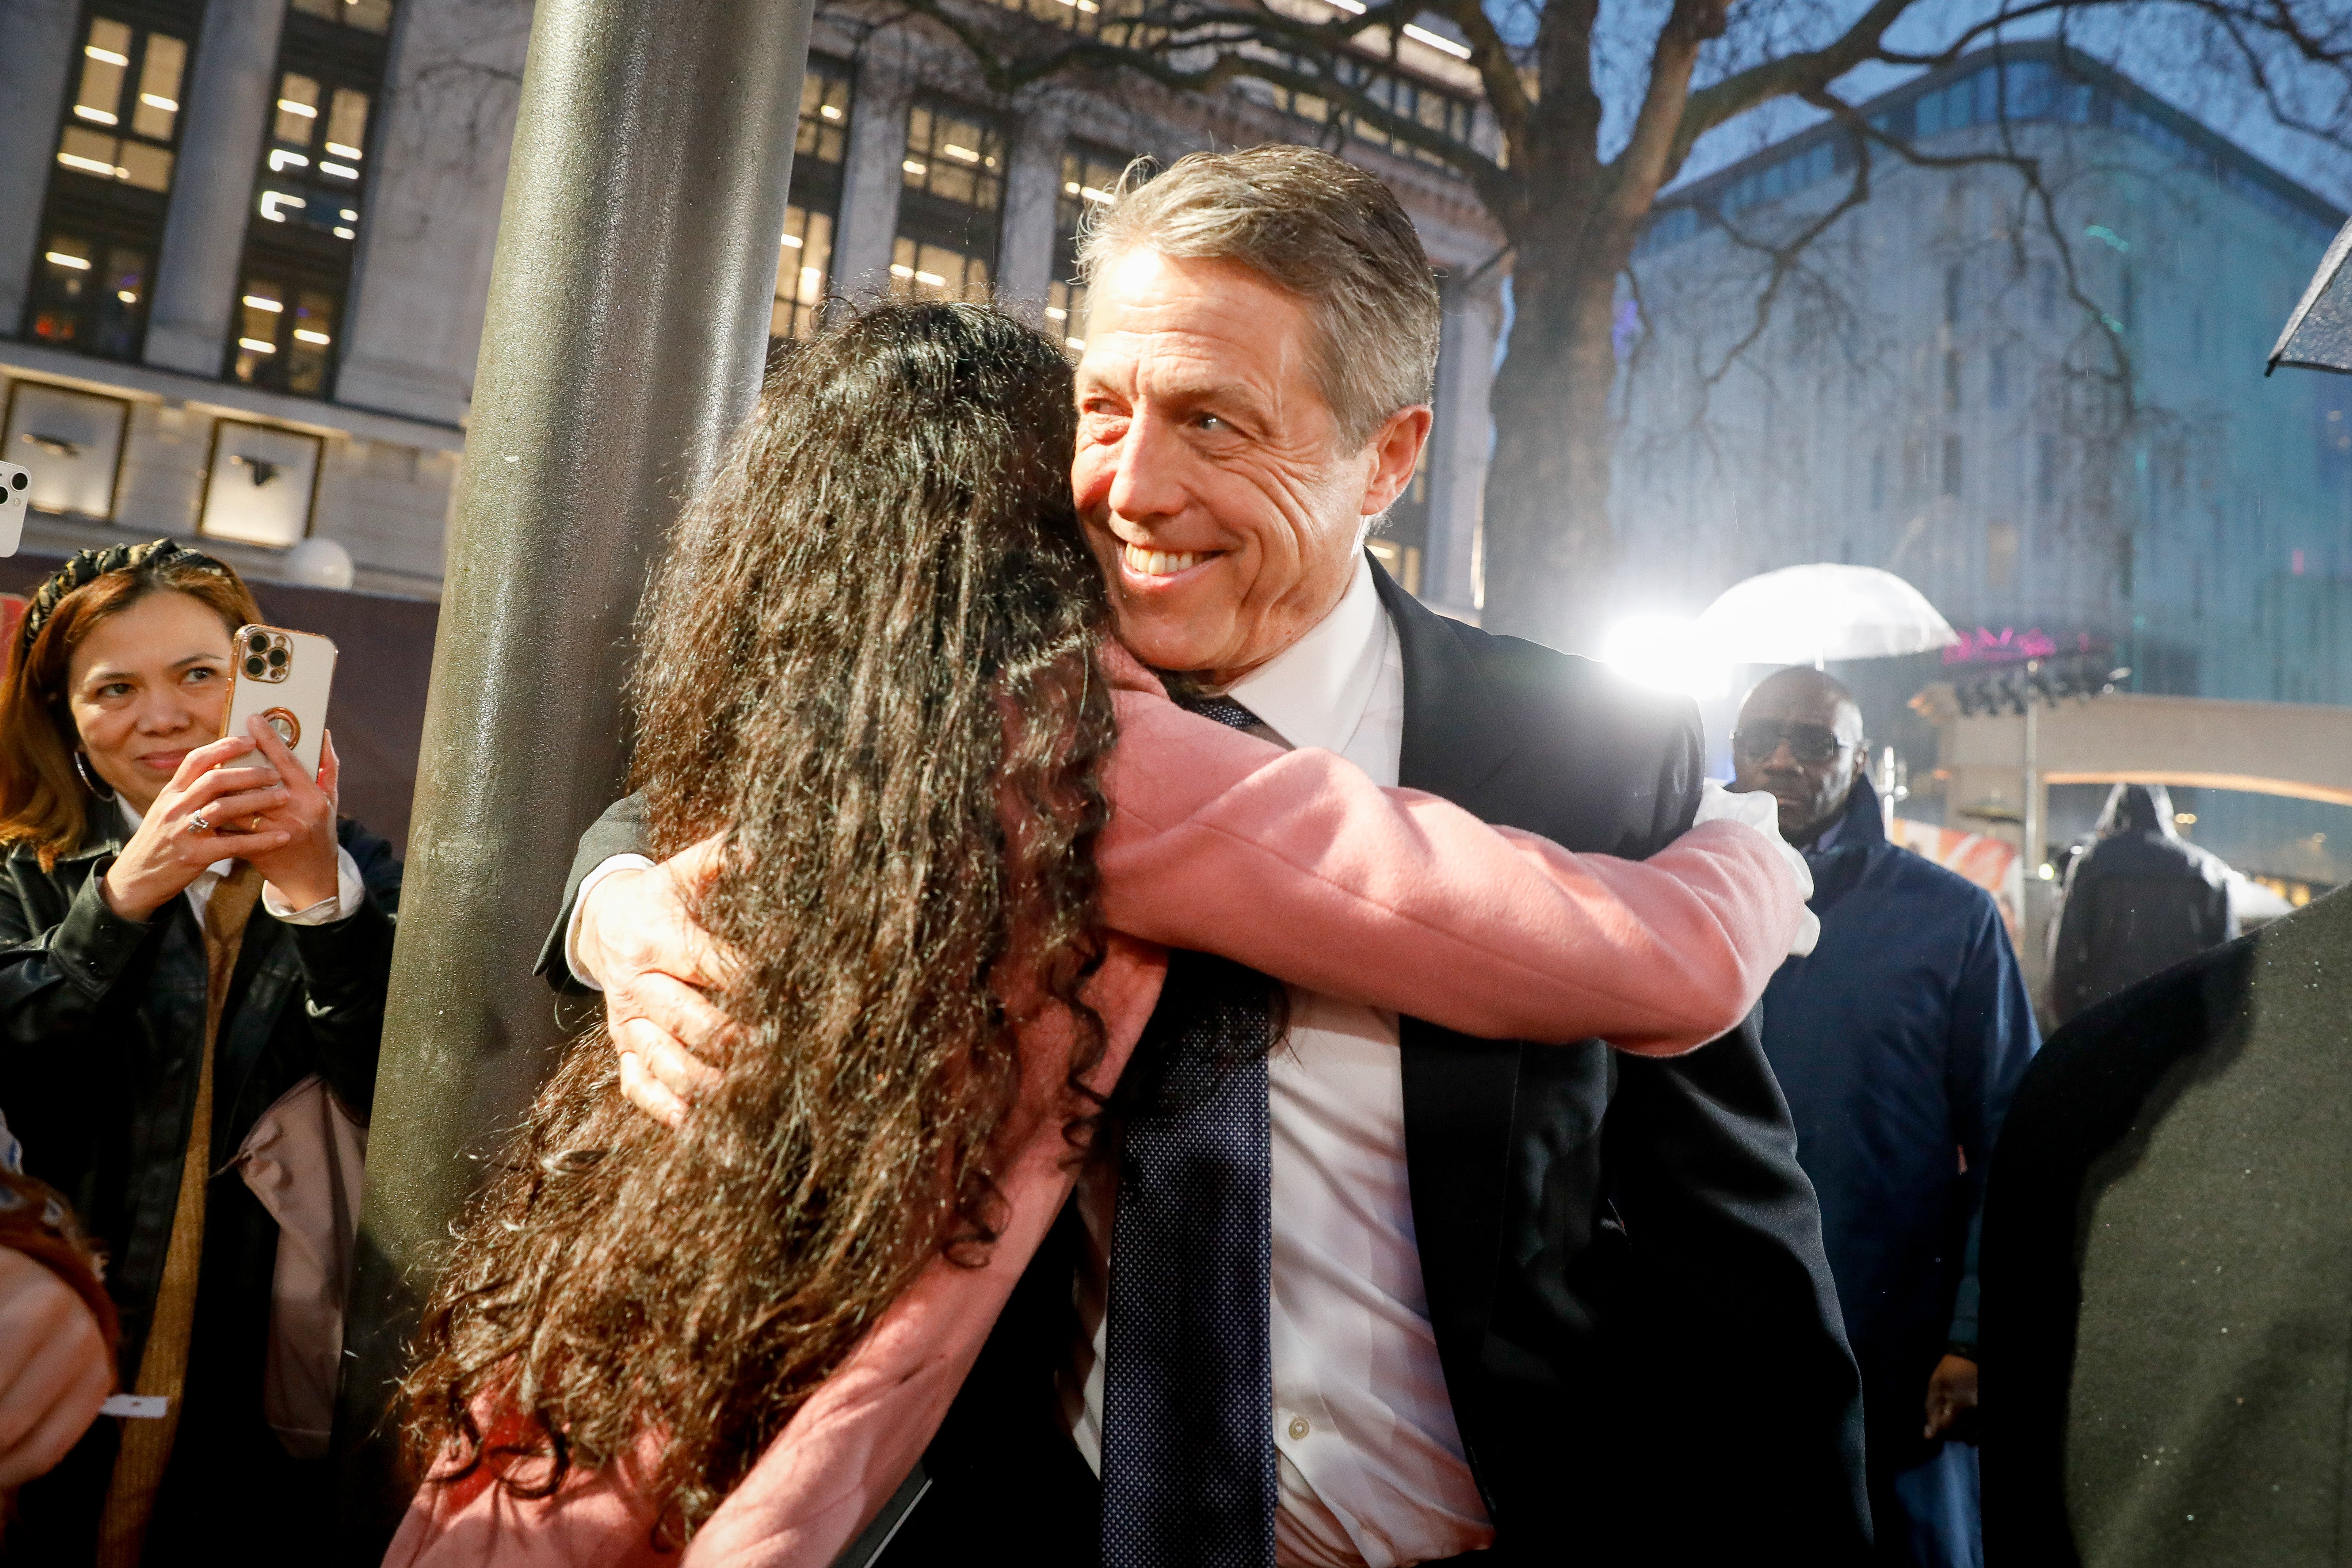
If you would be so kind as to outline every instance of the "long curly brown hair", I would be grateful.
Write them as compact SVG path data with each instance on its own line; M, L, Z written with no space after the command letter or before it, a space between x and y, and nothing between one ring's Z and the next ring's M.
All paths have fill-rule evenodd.
M725 469L691 511L649 592L635 694L640 736L635 767L661 855L724 830L731 850L698 913L747 963L718 998L742 1027L719 1089L673 1133L625 1104L603 1037L574 1044L465 1226L429 1306L409 1395L415 1451L473 1465L507 1455L542 1458L503 1483L542 1495L573 1465L600 1466L652 1436L662 1538L689 1537L858 1338L935 1254L979 1262L1001 1216L992 1171L1021 1066L1007 983L1030 981L1080 1020L1064 1115L1076 1144L1091 1122L1076 1080L1101 1059L1101 1026L1079 997L1101 954L1091 846L1108 814L1097 775L1115 736L1108 690L1091 652L1109 625L1106 593L1077 528L1066 476L1075 434L1068 367L1046 341L997 310L971 305L889 305L872 310L797 350L775 374Z

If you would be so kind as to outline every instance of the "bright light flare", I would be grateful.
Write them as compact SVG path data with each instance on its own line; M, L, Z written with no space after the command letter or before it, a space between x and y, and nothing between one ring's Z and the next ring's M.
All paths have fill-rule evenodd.
M1713 641L1690 616L1652 614L1625 617L1612 629L1603 642L1602 660L1625 678L1641 685L1704 700L1726 694L1729 685L1729 668Z

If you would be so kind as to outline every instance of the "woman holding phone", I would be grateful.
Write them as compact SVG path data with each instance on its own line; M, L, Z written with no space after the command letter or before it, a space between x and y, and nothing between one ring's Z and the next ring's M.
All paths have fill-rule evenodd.
M0 1103L24 1148L25 1170L66 1194L110 1262L107 1285L121 1316L117 1401L56 1471L24 1489L7 1544L30 1561L132 1564L194 1531L254 1547L316 1548L323 1518L323 1418L301 1387L317 1359L289 1358L288 1323L271 1319L272 1275L316 1242L279 1254L289 1213L328 1206L326 1156L314 1148L331 1101L363 1120L372 1098L400 874L389 846L336 815L338 767L330 742L313 779L260 719L223 738L233 688L232 637L262 615L233 568L163 539L77 554L36 593L16 632L0 702Z

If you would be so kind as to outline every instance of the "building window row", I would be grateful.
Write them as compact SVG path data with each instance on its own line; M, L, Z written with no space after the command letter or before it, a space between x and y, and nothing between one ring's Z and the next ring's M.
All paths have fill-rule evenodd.
M897 224L888 267L890 295L907 300L988 298L998 274L1009 148L1002 121L976 107L922 98L907 108L907 139L899 168ZM770 328L772 345L804 338L816 329L834 282L834 246L840 220L854 96L848 65L813 55L803 86L793 169ZM1045 306L1046 327L1074 353L1085 348L1086 289L1077 274L1077 247L1087 216L1109 203L1131 156L1108 147L1073 141L1063 149L1056 202L1053 260Z
M251 200L220 374L248 384L308 396L330 396L354 246L362 221L393 0L289 0ZM195 0L96 0L85 24L76 92L63 110L22 335L31 342L102 358L133 361L144 353L148 310L184 122L183 89L202 7Z
M1335 61L1328 79L1373 101L1398 117L1420 124L1447 141L1466 146L1472 143L1475 115L1474 101L1467 97L1361 60L1343 57ZM1348 141L1378 147L1402 158L1410 158L1436 166L1448 166L1444 158L1341 108L1329 96L1283 88L1244 77L1237 89L1255 100L1315 125L1335 127ZM1323 75L1318 63L1295 55L1259 49L1253 51L1306 75Z
M44 512L99 522L116 521L131 409L126 400L39 382L14 378L6 384L4 453L31 470L30 504ZM203 536L268 547L290 547L310 532L324 444L319 436L245 420L218 417L212 422L196 531Z

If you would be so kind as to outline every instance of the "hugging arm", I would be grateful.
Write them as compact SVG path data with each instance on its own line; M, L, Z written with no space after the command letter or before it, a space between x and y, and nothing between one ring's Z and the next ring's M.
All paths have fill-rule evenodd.
M1138 937L1235 959L1293 984L1373 1004L1478 1037L1564 1042L1597 1037L1643 1055L1685 1051L1729 1030L1750 1010L1804 923L1803 888L1768 834L1735 820L1703 824L1644 862L1572 853L1537 835L1493 826L1434 795L1375 786L1360 770L1327 751L1289 752L1181 710L1156 691L1123 685L1118 694L1121 742L1105 775L1115 815L1097 850L1107 924Z

